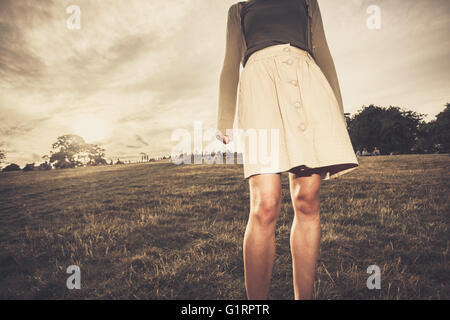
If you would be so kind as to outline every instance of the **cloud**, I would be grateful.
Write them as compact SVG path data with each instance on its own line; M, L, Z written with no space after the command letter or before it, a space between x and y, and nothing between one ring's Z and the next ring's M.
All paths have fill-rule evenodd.
M143 138L138 135L135 135L137 141L144 145L145 146L147 146L150 145L146 142L145 142Z
M51 15L46 8L47 5L52 5L52 1L47 0L41 1L37 4L35 2L27 1L2 0L0 3L0 77L2 85L8 87L13 87L18 84L25 85L28 79L37 80L42 77L45 69L45 65L39 55L29 48L26 36L26 31L38 24L40 19L50 19Z

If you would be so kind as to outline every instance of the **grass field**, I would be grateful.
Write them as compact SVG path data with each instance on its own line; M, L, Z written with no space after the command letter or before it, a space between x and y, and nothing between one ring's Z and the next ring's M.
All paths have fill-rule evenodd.
M191 165L177 166L168 162L148 163L34 172L12 172L0 174L0 299L245 299L242 250L242 241L249 211L248 184L243 178L242 167L238 165ZM449 155L403 155L359 158L360 168L337 179L322 182L321 199L322 241L314 294L314 299L450 299L450 291L448 255L449 249L449 224L450 160ZM289 234L293 211L290 203L287 174L283 174L283 210L277 225L277 252L271 287L271 299L293 299L291 260L289 248ZM367 267L374 264L381 268L381 290L370 290L366 288ZM81 290L68 290L66 286L68 265L78 265L81 269Z

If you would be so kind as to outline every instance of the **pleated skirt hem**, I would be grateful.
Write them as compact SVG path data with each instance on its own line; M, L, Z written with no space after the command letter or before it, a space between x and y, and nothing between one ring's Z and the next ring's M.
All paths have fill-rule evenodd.
M252 170L249 169L245 170L244 177L243 179L246 180L253 176L261 174L280 174L289 172L294 174L297 176L310 176L313 174L318 174L321 176L321 180L330 180L338 178L344 175L353 171L359 167L359 163L342 163L338 164L334 163L326 165L317 167L313 167L302 164L300 164L293 166L281 168L277 170L266 170L262 169Z

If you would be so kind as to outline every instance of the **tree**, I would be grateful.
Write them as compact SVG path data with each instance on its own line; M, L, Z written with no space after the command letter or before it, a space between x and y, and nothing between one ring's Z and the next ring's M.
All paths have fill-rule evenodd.
M54 166L56 168L72 168L83 165L77 158L78 154L84 151L86 143L82 137L75 135L64 135L59 137L58 137L56 142L52 144L52 148L58 150L55 152L50 150L50 161Z
M344 117L346 121L347 128L349 127L351 120L351 118L350 113L344 113Z
M52 168L50 164L46 161L45 162L40 164L38 168L38 170L51 170Z
M386 108L370 105L371 106L365 107L352 117L348 129L353 144L355 148L360 149L365 147L370 150L377 146L380 150L382 154L388 154L392 151L403 153L410 153L414 147L417 137L419 124L425 115L403 110L398 107L391 106Z
M101 165L106 164L106 160L104 159L105 153L105 149L93 144L87 144L82 137L75 135L65 135L58 137L56 142L51 145L57 151L50 151L50 155L49 162L56 168L73 168L86 165Z
M88 165L93 166L104 165L108 164L107 163L106 159L104 159L105 155L105 149L101 148L100 146L91 144L92 145L88 145L87 150L88 148L89 160Z
M35 163L28 164L28 162L22 170L25 171L32 171L36 170L35 165Z
M421 122L418 129L417 141L414 147L414 151L420 153L437 153L435 152L450 153L450 103L446 103L446 108L442 112L437 115L435 120L430 121L429 123Z
M3 161L6 157L6 153L2 150L0 150L0 163L4 162Z
M5 172L14 171L19 171L21 170L19 166L20 165L18 165L14 163L13 163L9 165L2 169L4 170L1 171Z
M436 128L436 124L435 120L428 123L424 122L421 123L418 128L418 132L416 142L412 150L416 153L434 153L438 150L438 146L436 142L435 136Z
M438 150L443 153L450 153L450 103L447 103L445 110L440 113L436 116L434 132L434 141L436 142Z

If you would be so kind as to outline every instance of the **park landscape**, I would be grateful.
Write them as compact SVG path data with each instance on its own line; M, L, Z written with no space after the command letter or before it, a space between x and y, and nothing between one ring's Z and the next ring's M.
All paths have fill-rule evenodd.
M0 233L2 248L0 255L0 299L245 299L242 250L242 242L249 209L248 181L244 180L241 164L192 164L176 165L167 159L158 161L110 166L81 167L61 170L3 172L0 176ZM357 169L337 179L322 181L320 210L322 227L321 248L313 299L446 299L450 298L448 256L449 247L448 224L450 182L449 178L450 160L448 154L407 154L357 158L360 164ZM289 196L287 175L283 173L283 196L282 211L276 229L277 249L271 288L270 299L293 299L289 233L293 212ZM71 265L78 265L81 271L81 289L70 290L66 287L67 269ZM381 271L381 289L368 290L366 283L369 265L378 265Z
M220 99L233 109L238 105L226 97L243 91L220 78L235 80L244 75L239 65L228 61L231 29L233 1L107 1L35 1L0 0L0 86L3 90L0 100L0 300L115 300L246 299L242 244L249 213L249 183L244 178L242 163L207 163L210 159L242 158L242 151L216 130L225 116ZM340 79L328 84L341 90L339 103L359 166L336 179L322 181L320 196L321 246L312 299L319 300L446 300L450 299L449 279L450 103L448 75L449 1L379 1L378 5L361 0L344 2L320 0L319 25L326 35L318 46L329 45L333 70ZM290 301L294 298L289 240L294 211L291 204L287 173L283 173L281 214L276 227L277 246L269 299ZM380 288L370 288L371 270L379 271ZM322 57L312 46L313 59L321 65ZM70 286L73 273L81 275L75 287ZM193 158L199 162L178 164L176 160ZM307 120L318 121L311 106ZM186 150L175 150L186 137ZM231 77L221 77L233 68ZM300 140L298 149L307 152ZM242 104L235 110L242 115Z

